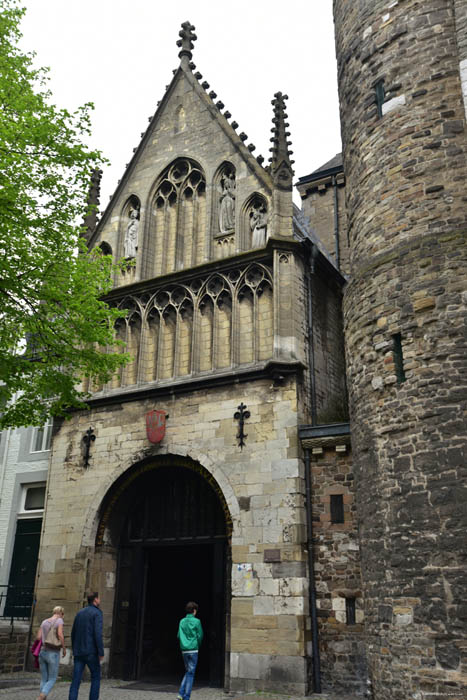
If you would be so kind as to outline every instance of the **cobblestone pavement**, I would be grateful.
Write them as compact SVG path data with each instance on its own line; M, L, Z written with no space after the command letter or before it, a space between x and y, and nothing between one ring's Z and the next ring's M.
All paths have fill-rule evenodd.
M166 686L167 690L152 690L150 684L143 684L112 679L104 679L101 683L100 700L168 700L176 698L177 690ZM0 695L9 700L37 700L39 692L39 673L24 673L0 675ZM224 693L220 688L209 688L195 687L192 693L192 700L305 700L295 696L256 692L246 694L240 693ZM48 697L49 700L68 700L69 681L59 679ZM308 696L306 700L362 700L356 696L338 695L330 695L324 694ZM88 700L89 692L89 683L83 682L80 689L80 700ZM9 687L4 686L15 683ZM143 690L142 686L148 688Z

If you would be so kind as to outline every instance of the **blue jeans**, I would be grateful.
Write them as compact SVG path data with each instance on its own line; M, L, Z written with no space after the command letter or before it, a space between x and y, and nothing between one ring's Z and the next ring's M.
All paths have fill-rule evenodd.
M60 659L60 651L54 651L42 648L39 655L39 662L41 677L40 692L45 695L49 694L57 679Z
M96 654L88 654L90 655L76 656L74 658L74 667L72 680L69 693L69 700L77 700L78 694L83 672L86 665L88 666L91 676L91 683L89 696L89 700L98 700L100 687L100 678L101 672L99 658Z
M194 677L198 659L198 651L193 652L186 652L182 653L184 663L186 672L182 681L179 691L179 696L184 700L190 700Z

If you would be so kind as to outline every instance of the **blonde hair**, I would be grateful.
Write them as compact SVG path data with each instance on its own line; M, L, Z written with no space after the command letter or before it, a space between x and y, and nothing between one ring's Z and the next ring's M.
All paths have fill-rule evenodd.
M61 606L55 606L53 609L53 614L58 614L62 616L63 616L65 612L63 607Z

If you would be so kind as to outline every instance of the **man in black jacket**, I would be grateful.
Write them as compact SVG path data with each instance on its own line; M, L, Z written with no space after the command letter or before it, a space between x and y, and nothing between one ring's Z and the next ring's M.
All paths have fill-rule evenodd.
M69 693L69 700L77 700L82 676L85 666L89 668L91 676L91 683L89 700L98 700L100 687L100 663L103 659L104 655L102 634L103 622L103 615L99 608L100 602L99 595L96 591L87 597L88 605L77 613L73 625L71 635L74 663L73 677Z

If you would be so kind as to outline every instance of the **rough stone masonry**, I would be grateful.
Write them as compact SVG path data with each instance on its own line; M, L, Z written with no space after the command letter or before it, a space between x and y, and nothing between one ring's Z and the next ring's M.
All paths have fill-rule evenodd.
M462 62L465 58L465 39L458 30L465 25L465 4L448 0L347 2L335 0L334 8L352 276L345 297L346 342L361 551L369 673L375 699L405 700L409 698L461 697L467 686L466 525L467 512L466 463L466 376L467 260L466 126L461 81Z

